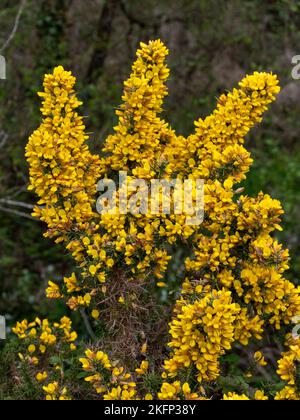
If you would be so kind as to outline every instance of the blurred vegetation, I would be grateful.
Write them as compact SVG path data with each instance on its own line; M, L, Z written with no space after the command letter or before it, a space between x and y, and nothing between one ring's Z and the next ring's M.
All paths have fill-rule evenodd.
M271 71L279 75L282 90L278 101L269 112L263 124L251 133L247 142L256 161L244 185L248 194L253 195L262 190L281 200L285 208L284 231L278 236L290 248L292 260L288 277L297 282L300 269L300 149L298 138L300 131L300 82L291 79L292 57L300 53L300 4L298 0L271 0L264 2L257 0L176 0L172 2L164 0L38 0L27 0L15 36L3 54L7 61L7 80L0 81L0 314L6 315L10 327L16 320L34 317L36 313L52 318L63 314L64 309L48 303L44 298L44 289L48 280L53 280L70 273L71 267L68 258L60 247L42 237L43 225L26 217L31 213L29 207L17 207L12 201L33 205L36 198L26 191L28 176L24 155L24 148L28 138L40 121L39 100L36 94L41 88L42 76L60 64L73 71L78 78L78 90L84 103L83 111L91 138L91 146L96 152L115 123L114 111L120 101L123 80L127 77L138 42L160 37L170 49L169 63L172 73L169 85L170 92L165 111L168 119L179 132L185 134L193 130L193 120L210 113L215 107L216 99L222 92L232 89L245 74L257 70ZM20 4L20 0L1 0L0 21L0 49L11 33ZM179 270L182 259L171 266L170 278ZM2 359L10 353L7 349Z

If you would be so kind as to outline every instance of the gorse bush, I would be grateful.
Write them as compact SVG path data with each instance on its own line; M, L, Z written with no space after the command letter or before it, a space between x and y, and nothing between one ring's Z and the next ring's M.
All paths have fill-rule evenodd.
M67 317L52 325L47 320L23 321L13 329L20 339L20 353L16 368L20 373L25 370L49 400L83 398L120 399L300 399L300 341L292 332L293 318L300 314L300 289L282 276L288 268L289 254L271 235L280 228L280 218L283 212L280 202L261 192L256 198L247 197L237 185L244 180L252 162L250 154L243 146L245 137L251 128L262 120L262 115L279 92L278 79L272 74L255 72L240 82L239 88L219 98L217 108L212 115L195 123L195 131L187 138L177 135L167 123L159 117L167 91L166 84L169 74L165 61L168 50L159 40L140 46L129 80L125 81L123 103L117 110L118 122L113 134L106 139L101 158L89 152L83 119L76 111L81 104L74 91L75 78L61 67L45 77L42 108L43 122L30 138L26 152L30 170L30 188L40 197L33 216L40 218L48 227L46 236L64 244L76 263L75 272L58 284L50 281L46 293L48 298L62 300L73 311L81 312L94 343L81 343ZM197 226L187 223L188 214L100 214L96 212L97 182L100 178L117 179L119 171L127 171L130 180L141 178L150 183L152 179L205 179L205 215L203 223ZM185 250L184 279L167 282L167 267L179 246ZM251 356L238 363L233 367L233 359L244 352ZM284 344L287 350L280 356L278 351Z

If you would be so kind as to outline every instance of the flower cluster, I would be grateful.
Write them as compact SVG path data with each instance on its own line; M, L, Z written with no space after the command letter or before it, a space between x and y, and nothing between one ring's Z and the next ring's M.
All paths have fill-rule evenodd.
M300 400L300 338L293 338L290 334L287 338L287 342L286 344L289 348L288 352L283 353L282 357L278 363L278 369L277 373L283 381L287 383L287 385L284 389L277 393L275 399L278 400Z
M89 221L94 214L93 205L93 197L96 192L95 180L98 176L100 159L90 153L86 143L87 137L84 131L83 117L79 116L76 110L81 104L74 92L75 77L60 66L55 69L53 75L45 75L44 90L39 95L43 100L43 105L41 109L44 119L41 125L30 138L26 150L26 157L30 166L30 190L34 190L40 199L39 206L35 209L34 214L47 224L49 236L58 236L61 240L65 238L66 233L74 229L83 231L88 229Z
M137 52L137 59L132 68L132 73L129 79L124 83L124 90L123 103L118 110L119 123L115 128L115 134L108 137L105 146L104 151L110 154L109 158L104 161L106 172L113 170L123 170L136 169L135 176L143 170L149 174L151 170L149 163L155 160L161 153L162 145L160 137L168 132L168 128L166 123L158 118L158 114L162 111L163 100L167 93L167 89L165 83L169 75L169 70L166 66L165 59L168 52L167 48L159 41L155 41L148 44L141 43L141 47Z
M219 291L213 290L199 286L197 292L200 297L191 304L183 300L178 303L178 313L176 317L172 322L170 326L170 333L173 340L168 344L174 351L171 359L165 362L165 368L169 376L173 377L184 368L191 369L196 368L198 382L207 381L213 381L218 378L220 369L219 364L219 359L226 351L230 350L231 346L234 341L234 325L239 309L237 305L232 302L231 293L224 290Z
M112 363L106 354L101 351L94 352L90 349L85 352L86 357L80 359L84 371L89 375L85 377L85 381L91 383L98 394L102 395L104 400L128 400L135 399L136 395L136 383L132 381L130 374L126 374L123 367L119 367L117 363Z
M76 343L78 337L76 332L72 330L72 323L69 318L63 317L59 323L52 324L46 319L41 321L38 317L34 322L29 323L26 319L18 324L13 328L13 333L17 335L22 344L22 348L19 354L20 365L28 367L31 374L36 384L41 386L47 400L65 400L70 399L67 388L63 383L65 375L65 361L73 359L73 354L76 353L77 347Z
M49 401L54 401L58 400L60 401L71 400L71 397L68 396L68 392L66 387L61 388L58 382L53 382L48 385L43 387L43 389L46 394L46 400Z
M231 392L224 396L223 400L250 400L250 399L247 395L243 394L241 395L234 393ZM269 398L265 395L263 391L257 390L254 395L253 400L268 400Z
M191 392L191 390L190 386L187 382L182 385L181 385L180 381L177 381L170 384L171 383L164 382L159 393L158 394L158 399L161 400L181 400L179 399L188 400L206 400L206 398L197 394L198 393Z
M48 320L40 320L38 317L34 322L30 323L26 320L19 323L13 328L13 333L17 335L19 339L23 341L27 345L29 354L36 354L43 355L51 348L58 343L63 346L67 346L71 351L76 350L76 346L74 343L77 339L77 333L72 330L72 323L70 319L64 316L59 323L50 324Z
M89 349L85 353L85 357L80 359L84 371L87 375L84 380L91 384L98 395L101 395L104 400L131 400L135 399L151 400L155 397L160 400L176 400L174 399L198 400L207 399L203 396L191 391L191 387L187 382L182 385L179 380L172 383L163 382L159 391L153 396L150 392L146 393L138 388L144 387L142 377L148 372L149 364L146 360L141 363L140 367L135 370L137 376L135 381L129 373L125 373L125 369L119 366L119 362L111 362L107 354L100 351L93 351Z
M223 371L222 358L237 346L246 347L252 341L261 340L269 328L281 329L291 324L293 318L300 313L300 288L283 277L289 262L289 253L271 235L277 230L281 230L280 221L283 211L280 203L263 193L253 198L246 196L238 184L244 179L252 163L250 153L244 148L244 138L252 127L261 121L263 115L280 90L277 77L268 73L256 73L245 77L233 91L219 98L217 107L210 117L195 122L195 131L188 137L179 136L160 116L167 91L166 84L169 72L166 62L168 51L160 40L140 45L131 75L124 85L123 102L116 112L118 121L113 134L106 139L102 157L92 155L87 146L85 128L76 108L81 105L74 92L75 78L61 67L45 77L42 112L44 118L40 127L30 138L26 152L30 170L30 188L36 192L40 200L34 214L47 224L49 235L64 243L77 264L73 274L58 284L50 281L46 294L50 299L63 299L71 310L85 309L96 327L100 321L107 327L108 338L101 341L101 349L88 350L81 360L87 381L103 399L200 398L214 398L211 390ZM187 223L188 214L130 214L124 206L122 193L124 185L116 191L116 200L120 205L117 214L96 214L96 182L102 176L117 180L119 171L126 171L130 181L142 178L149 183L154 179L205 181L205 218L200 226ZM294 343L279 363L279 374L289 385L275 397L290 399L297 396L299 349ZM15 331L21 339L30 340L27 357L33 358L37 347L58 346L56 335L46 322L41 336L34 337L36 326L29 326L26 322L17 326ZM190 250L183 266L185 281L180 289L173 290L166 274L175 248L183 244ZM177 298L170 326L169 354L163 349L158 351L162 330L157 327L159 317L167 324L168 312L161 307L162 298L158 285ZM52 380L44 389L49 399L69 397L68 388L58 380ZM62 340L73 348L76 336L58 323L55 329L64 333ZM155 352L151 356L151 370L140 349L146 341ZM250 399L245 394L224 392L224 399ZM261 369L266 367L262 353L256 353L255 358ZM268 399L263 390L257 390L252 399ZM121 360L123 368L109 360L105 344L115 360ZM41 369L38 378L45 381L47 372ZM134 366L130 365L131 356L135 357ZM111 345L112 336L116 342L116 346ZM128 191L130 197L134 197L134 191Z

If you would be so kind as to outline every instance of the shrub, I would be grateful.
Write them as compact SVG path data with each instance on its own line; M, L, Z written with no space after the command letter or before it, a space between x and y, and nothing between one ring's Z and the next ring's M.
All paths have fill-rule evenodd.
M288 268L289 254L271 234L280 228L280 218L283 213L280 202L261 192L255 199L244 195L238 184L245 179L252 162L250 154L243 146L245 137L251 128L262 120L262 115L279 92L277 76L256 72L241 81L238 89L219 98L217 108L212 115L195 123L195 132L187 138L177 135L167 123L159 117L167 91L166 84L169 72L165 62L168 50L159 40L140 46L129 80L125 81L123 103L116 112L119 120L113 134L107 138L101 158L90 153L83 118L76 112L81 103L74 92L75 78L61 67L45 77L42 108L43 122L30 138L26 152L30 170L30 188L40 197L33 216L40 218L49 227L45 235L64 245L76 262L75 272L58 284L50 281L46 292L48 298L62 300L73 311L80 311L93 341L93 345L78 343L77 334L71 330L71 320L65 318L53 325L39 319L30 324L25 320L13 329L21 341L19 369L27 365L34 381L42 387L47 399L93 398L110 399L299 399L299 374L300 340L289 334L294 317L300 314L300 289L283 277ZM96 183L99 178L117 179L118 171L127 171L131 179L144 178L149 184L152 179L205 179L205 219L199 227L187 223L188 214L101 214L96 212ZM167 269L178 248L184 251L184 278L168 282ZM273 364L279 341L286 335L286 350L278 362L277 372L283 382L279 384ZM117 200L122 201L118 189Z

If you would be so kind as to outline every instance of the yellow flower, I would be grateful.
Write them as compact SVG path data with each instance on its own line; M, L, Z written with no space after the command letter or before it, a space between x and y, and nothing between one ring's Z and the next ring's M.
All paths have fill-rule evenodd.
M95 275L97 272L97 267L95 265L91 265L93 266L90 266L89 271L92 276L96 276Z
M265 395L263 391L258 390L258 391L255 392L255 394L254 399L257 400L268 400L269 398Z
M36 346L32 344L33 345L29 345L28 350L28 352L32 354L35 353L36 349Z
M288 336L287 344L289 345L289 350L283 353L281 358L278 362L278 368L277 372L281 379L286 382L293 387L296 383L297 377L297 371L298 365L300 361L300 339L294 339Z
M54 395L56 392L58 388L58 383L56 382L52 383L51 382L48 386L44 386L43 389L46 393L50 395Z
M232 297L230 292L224 290L218 291L208 289L199 289L199 293L205 296L190 304L182 299L178 304L177 315L170 324L170 332L172 339L168 346L172 349L171 358L165 361L165 369L170 377L175 377L183 368L195 368L198 382L216 380L219 375L219 359L226 351L231 349L231 346L234 340L234 327L237 316L240 311L240 307L232 302Z
M41 345L40 345L39 349L42 354L44 354L45 353L47 348L45 347L47 346Z
M33 338L36 337L37 333L37 330L34 328L32 328L29 333L29 337Z
M143 355L146 354L148 345L147 346L147 342L146 342L142 345L141 352Z
M249 400L249 398L245 395L244 394L240 395L231 392L226 395L224 395L223 399L226 400Z
M105 272L102 272L98 274L98 279L100 283L105 283L106 281L106 276Z
M84 237L82 241L85 246L91 245L90 244L91 242L89 238L88 237Z
M110 259L108 259L106 263L107 267L112 268L114 265L114 261L111 257Z
M34 366L38 366L39 364L39 359L36 357L32 357L30 358L29 359L29 364L33 365Z
M258 352L255 353L254 356L255 361L261 366L266 366L267 364L267 363L262 353L258 351Z
M63 387L64 388L60 388L58 382L52 382L54 383L50 383L48 386L44 386L43 389L46 394L46 400L68 400L72 399L67 395L67 388Z
M100 312L97 310L93 310L92 313L92 317L96 320L98 320L100 316Z
M117 336L113 351L119 347L117 324L111 321L116 311L115 300L124 305L122 313L128 308L128 320L140 325L139 301L147 310L153 306L152 285L165 288L171 248L180 243L188 244L190 252L184 263L186 277L176 302L170 325L169 354L164 361L163 384L157 396L162 399L205 399L204 382L212 390L220 374L222 357L236 344L247 346L251 340L260 340L269 324L279 330L282 325L288 325L300 311L300 289L283 277L289 266L289 253L270 235L279 228L283 211L280 203L262 192L255 198L241 195L242 190L235 186L245 179L253 160L244 146L244 138L259 121L280 90L276 76L262 72L246 76L233 91L220 96L216 110L209 116L196 122L194 131L189 137L179 136L160 116L167 91L166 83L169 73L166 63L168 50L160 40L140 45L130 78L124 83L123 102L116 112L118 120L113 133L105 141L102 157L92 155L88 148L83 117L78 114L80 103L74 89L76 79L60 65L44 78L44 91L39 94L42 99L42 124L31 136L25 153L30 167L30 189L35 191L40 200L33 214L47 225L47 235L65 244L67 251L73 256L81 276L65 278L62 287L50 281L46 296L56 299L68 294L67 305L73 310L89 307L96 308L103 301L103 320L108 322L108 336ZM153 214L129 214L122 201L122 185L114 197L120 206L118 214L99 214L95 212L97 195L96 184L100 176L117 180L118 171L127 171L129 180L144 179L147 185L155 178L195 181L202 178L205 182L204 218L200 226L190 224L192 205L188 205L183 214L159 214L166 204L175 209L176 193L171 200L163 190L158 193L162 201ZM145 388L141 377L137 386L125 368L110 360L109 356L95 347L79 360L88 375L86 379L103 399L145 399L138 391ZM45 320L29 324L26 320L16 325L12 331L27 344L34 342L46 361L48 354L75 349L76 333L71 330L71 320L65 318L53 325ZM298 399L297 370L300 357L299 343L293 341L278 363L278 374L287 385L274 399ZM57 381L44 388L47 400L69 399L68 390ZM142 331L131 330L126 326L126 340L137 343L152 340L152 330L149 337ZM225 400L249 400L247 396L233 392L223 396ZM135 373L145 375L149 368L148 361L143 361ZM264 367L266 362L262 353L257 351L253 358ZM27 356L23 360L29 362L31 368L39 363L38 358ZM263 391L255 391L254 399L267 399ZM101 313L95 308L90 314L97 320ZM190 198L196 202L197 192L193 191ZM148 346L144 342L141 353L145 354ZM132 354L140 353L133 345ZM58 374L63 373L62 366L58 366ZM193 391L198 383L199 395ZM125 185L131 197L135 194Z
M149 366L149 362L147 361L142 361L139 369L138 367L135 371L138 375L144 375L148 370Z
M89 369L90 371L91 365L90 360L89 360L85 358L81 358L80 361L80 362L82 365L83 369L88 371Z
M79 286L77 278L74 272L71 277L67 278L68 277L64 278L64 282L67 287L67 293L70 294L74 293L75 292L79 292L81 291L81 287Z
M39 372L36 376L37 381L40 382L44 382L48 377L48 376L47 372Z
M50 281L49 280L48 287L46 290L46 294L47 298L52 299L59 299L63 297L61 293L60 294L60 289L58 285Z
M275 400L290 400L295 401L300 399L300 395L297 391L295 387L287 386L285 388L277 393L275 397Z

